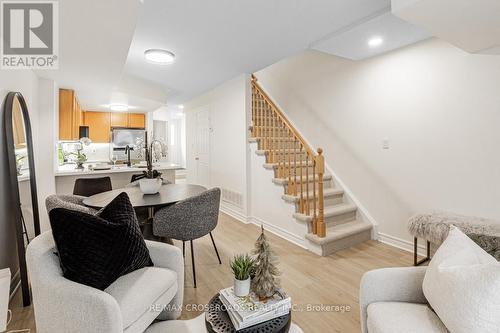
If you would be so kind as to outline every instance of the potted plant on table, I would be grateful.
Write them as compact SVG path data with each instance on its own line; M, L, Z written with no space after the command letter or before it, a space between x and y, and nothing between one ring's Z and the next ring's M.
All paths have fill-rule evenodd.
M234 294L239 297L243 297L248 295L250 291L251 274L254 264L254 260L247 254L243 255L236 255L230 265L234 275Z
M149 146L147 139L147 133L146 135L144 149L145 158L147 165L146 171L143 171L143 177L139 180L139 184L141 191L145 194L157 194L162 184L161 174L158 170L153 170L153 158L154 140Z

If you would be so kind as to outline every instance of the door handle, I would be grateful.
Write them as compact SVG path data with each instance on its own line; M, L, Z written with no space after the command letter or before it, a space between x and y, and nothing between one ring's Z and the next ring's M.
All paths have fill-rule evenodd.
M199 157L195 157L195 160L199 160Z

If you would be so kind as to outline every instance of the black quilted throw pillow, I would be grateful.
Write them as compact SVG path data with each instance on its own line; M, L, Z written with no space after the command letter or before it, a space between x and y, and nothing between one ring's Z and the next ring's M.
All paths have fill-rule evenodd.
M60 208L52 209L49 214L52 231L58 252L63 275L70 280L102 290L106 288L121 276L141 268L153 265L143 237L140 230L134 210L126 193L122 193L96 215L90 215L82 212Z

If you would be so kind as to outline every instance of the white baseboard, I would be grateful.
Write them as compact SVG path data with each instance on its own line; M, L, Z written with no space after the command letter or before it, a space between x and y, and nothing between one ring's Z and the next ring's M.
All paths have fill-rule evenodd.
M270 232L302 248L307 249L306 242L305 238L302 238L282 228L276 226L256 217L250 217L249 222L256 225L260 227L262 225L264 226L265 230Z
M220 210L224 213L230 216L243 223L247 224L249 223L248 218L247 216L237 209L236 210L233 206L226 202L221 201Z
M403 250L413 253L413 242L409 241L396 237L382 233L378 233L378 240L383 243ZM425 256L426 254L426 247L423 245L425 241L424 240L420 240L420 244L418 246L417 253L421 256Z

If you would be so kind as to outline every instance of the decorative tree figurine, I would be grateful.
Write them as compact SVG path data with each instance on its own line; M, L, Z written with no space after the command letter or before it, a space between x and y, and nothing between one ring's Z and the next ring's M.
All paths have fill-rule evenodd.
M265 235L263 225L261 233L255 244L255 248L252 254L256 255L254 267L254 275L251 286L252 290L261 301L265 301L276 293L279 288L279 281L277 277L280 273L277 267L278 259L274 252L271 248Z

